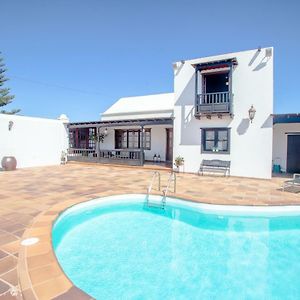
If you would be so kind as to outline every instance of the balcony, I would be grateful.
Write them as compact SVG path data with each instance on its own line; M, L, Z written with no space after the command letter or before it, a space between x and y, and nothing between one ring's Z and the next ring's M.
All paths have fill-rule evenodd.
M205 115L209 116L213 114L220 116L224 114L231 114L232 93L228 92L219 92L215 93L205 93L196 95L195 111L195 115L196 117L200 117L201 115Z

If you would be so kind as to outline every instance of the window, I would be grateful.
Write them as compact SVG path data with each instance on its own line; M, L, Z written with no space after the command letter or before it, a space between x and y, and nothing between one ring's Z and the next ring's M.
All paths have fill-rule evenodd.
M95 138L96 134L96 128L78 128L76 129L70 129L69 132L69 147L72 148L91 149L95 149L96 142Z
M118 149L140 149L141 147L141 140L142 134L141 130L115 130L115 148ZM151 149L151 129L145 129L145 131L143 135L144 137L144 144L143 142L144 149L149 150Z
M207 129L202 129L202 153L210 152L219 153L229 153L230 147L229 148L230 138L230 129L226 128L205 128Z
M128 140L128 147L126 148L134 149L141 148L139 147L140 143L140 138L139 131L129 131L127 132Z
M96 147L96 136L97 136L96 132L96 128L88 128L88 137L89 135L88 144L88 148L91 149L95 149Z
M70 129L69 132L69 148L76 148L76 141L75 137L76 133L75 129Z
M150 150L151 148L151 131L150 129L146 129L144 133L144 147L145 149Z

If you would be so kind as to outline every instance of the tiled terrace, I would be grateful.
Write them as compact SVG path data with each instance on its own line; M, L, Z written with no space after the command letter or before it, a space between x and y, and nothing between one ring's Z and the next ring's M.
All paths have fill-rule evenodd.
M51 223L62 209L75 203L110 194L137 193L144 193L154 171L146 168L134 168L110 166L75 164L70 164L63 166L32 168L19 170L12 172L0 172L0 300L9 299L22 299L21 293L17 291L21 285L24 299L85 299L89 298L73 286L66 278L57 264L51 248L50 237ZM191 174L179 174L177 178L177 196L191 200L210 203L244 205L300 205L300 194L285 193L280 190L284 178L274 178L270 180L262 180L239 178L232 177L228 178L221 177L199 176ZM36 236L40 237L40 243L35 246L24 247L19 245L25 230L25 236ZM167 170L161 170L162 184L166 183L168 176ZM16 296L11 296L11 292L16 291Z

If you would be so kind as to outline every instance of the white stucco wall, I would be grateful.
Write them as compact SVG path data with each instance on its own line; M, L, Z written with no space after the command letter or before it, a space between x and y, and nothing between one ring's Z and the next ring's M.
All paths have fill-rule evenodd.
M0 162L4 156L15 156L17 160L17 168L52 165L60 164L61 156L61 152L67 149L68 145L68 138L66 126L61 120L28 117L22 116L0 114ZM10 131L8 128L10 121L14 122Z
M153 158L154 154L158 155L158 153L161 157L161 161L165 161L166 147L166 128L171 128L171 126L166 126L157 125L153 126L145 126L145 130L147 128L151 128L151 150L145 150L145 159L148 160L153 160ZM100 148L103 150L110 150L115 149L115 129L141 129L137 127L117 127L115 128L108 128L108 134L105 138L103 143L100 143Z
M291 133L295 132L300 133L300 123L281 123L283 124L278 123L280 124L275 124L273 130L273 162L274 164L278 164L280 165L283 172L286 172L287 164L287 138L288 134L286 133Z
M272 119L271 115L273 112L273 55L268 61L265 57L265 48L259 52L256 50L247 51L187 61L183 64L177 62L177 69L174 70L174 82L175 102L174 117L175 115L174 128L174 158L179 155L184 157L185 161L184 171L189 172L197 172L203 159L218 159L231 161L231 175L262 178L270 178L272 166ZM195 70L192 64L195 63L219 60L237 57L238 64L233 71L232 84L232 88L234 96L233 101L233 107L234 118L227 116L220 119L215 115L210 120L203 116L200 121L194 117L195 85ZM231 133L230 154L201 154L201 128L210 128L212 127L226 127L231 128ZM248 111L253 104L257 112L251 125L248 118Z

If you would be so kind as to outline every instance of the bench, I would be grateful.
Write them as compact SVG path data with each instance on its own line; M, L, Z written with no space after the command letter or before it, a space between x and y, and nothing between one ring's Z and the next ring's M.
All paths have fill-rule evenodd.
M230 173L230 166L231 162L230 161L226 161L214 159L212 160L202 160L198 174L200 174L204 175L204 172L209 171L214 173L218 172L222 172L224 175L224 176L228 175L229 177Z

